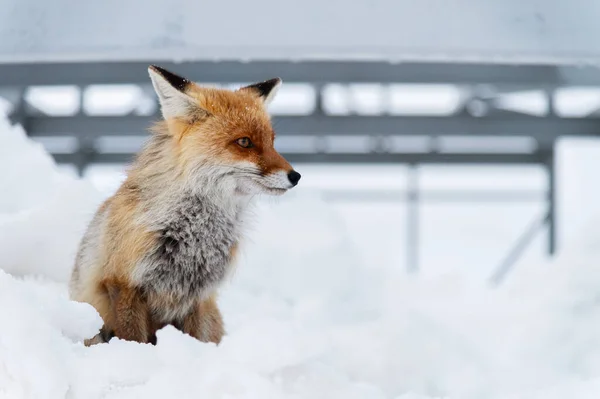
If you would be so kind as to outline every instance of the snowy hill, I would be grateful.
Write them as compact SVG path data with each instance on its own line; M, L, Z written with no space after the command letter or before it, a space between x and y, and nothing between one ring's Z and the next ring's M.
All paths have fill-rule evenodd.
M220 298L228 333L220 346L200 343L170 327L159 331L157 347L115 340L108 344L85 349L82 339L93 334L102 323L92 307L68 301L65 284L79 236L102 196L88 183L63 176L40 146L29 141L22 130L0 121L0 255L0 394L0 398L240 398L469 399L473 398L530 399L597 398L600 391L600 309L597 299L600 285L598 230L593 224L578 248L573 248L551 264L530 265L518 271L508 285L495 290L462 279L459 275L431 278L405 275L402 271L371 267L358 260L339 217L317 196L300 190L275 202L261 205L256 212L254 232L246 245L238 269Z

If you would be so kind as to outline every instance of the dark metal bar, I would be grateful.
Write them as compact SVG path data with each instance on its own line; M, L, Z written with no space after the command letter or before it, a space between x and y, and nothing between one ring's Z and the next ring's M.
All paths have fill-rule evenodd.
M430 153L419 154L409 153L365 153L361 154L351 153L322 153L318 154L310 153L300 153L282 152L282 155L292 163L319 163L328 164L335 163L362 164L366 163L389 164L442 164L446 163L451 164L520 164L527 165L542 163L538 154L516 154L506 153L492 154L446 153L442 154ZM87 163L129 163L134 155L127 153L92 153L88 155ZM53 154L57 163L73 163L78 154Z
M515 116L511 118L476 118L465 116L439 117L395 116L334 116L312 115L310 116L274 116L275 129L279 135L400 135L416 136L421 135L473 136L478 138L491 137L533 137L544 147L550 146L559 137L564 135L579 136L600 136L600 118L561 118L553 117L541 118L526 116ZM66 134L97 136L147 135L152 122L158 120L158 117L130 116L66 116L62 117L32 116L28 117L28 133L32 136L52 136Z
M286 82L332 83L357 82L447 83L470 84L474 83L539 85L586 84L600 84L600 75L595 67L561 67L550 65L506 65L455 63L400 63L378 62L310 61L304 62L282 61L255 61L251 62L223 61L219 62L203 61L177 63L149 60L141 62L69 62L47 63L20 63L0 65L0 86L22 85L107 84L149 83L147 69L150 64L156 64L196 81L231 83L261 81L278 75Z

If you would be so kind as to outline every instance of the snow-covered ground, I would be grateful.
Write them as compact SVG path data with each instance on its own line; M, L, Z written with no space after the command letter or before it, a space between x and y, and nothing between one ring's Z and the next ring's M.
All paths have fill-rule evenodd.
M41 145L29 141L23 131L0 120L0 272L0 398L263 398L468 399L472 398L529 399L597 398L600 393L600 305L598 301L600 232L587 211L589 226L552 262L529 262L518 268L504 286L490 290L482 280L465 279L460 270L451 269L444 274L407 274L400 268L377 265L357 247L342 213L321 199L317 190L295 190L279 200L262 202L256 212L254 232L245 246L236 274L224 288L220 301L229 333L220 346L202 344L168 327L159 332L157 347L115 340L108 344L85 349L81 341L99 328L100 318L90 306L67 301L66 284L78 239L103 195L88 181L80 181L60 172ZM593 206L593 200L585 199L578 205Z

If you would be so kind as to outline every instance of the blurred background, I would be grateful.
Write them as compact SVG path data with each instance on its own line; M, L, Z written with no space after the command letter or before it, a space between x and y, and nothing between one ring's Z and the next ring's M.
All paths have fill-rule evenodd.
M595 179L600 162L600 121L600 72L595 66L600 57L597 20L600 4L589 0L565 2L506 0L499 2L403 0L213 2L112 0L100 2L10 0L0 15L0 92L3 110L13 124L22 124L29 137L43 145L67 173L88 177L107 196L122 182L126 165L148 136L147 127L160 116L146 68L153 63L202 84L234 88L278 76L285 82L271 107L277 134L276 146L304 177L297 190L313 191L336 208L365 264L375 268L399 268L411 273L434 274L457 270L478 280L502 281L520 264L554 256L584 224L600 199Z

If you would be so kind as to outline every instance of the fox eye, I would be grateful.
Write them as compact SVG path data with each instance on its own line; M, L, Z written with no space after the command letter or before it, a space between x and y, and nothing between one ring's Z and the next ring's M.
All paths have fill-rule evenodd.
M238 139L237 138L236 142L240 147L245 148L249 148L253 147L253 144L249 137L243 137Z

